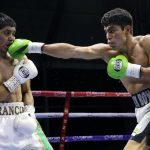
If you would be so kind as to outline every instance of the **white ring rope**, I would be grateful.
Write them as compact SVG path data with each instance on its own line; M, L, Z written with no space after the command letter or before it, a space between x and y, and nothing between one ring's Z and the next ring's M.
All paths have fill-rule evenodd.
M124 118L131 118L135 117L135 114L133 113L69 113L69 118L84 118L82 117L87 118L119 118L117 117ZM60 113L53 112L49 113L36 113L36 117L39 118L61 118L63 117L63 113Z

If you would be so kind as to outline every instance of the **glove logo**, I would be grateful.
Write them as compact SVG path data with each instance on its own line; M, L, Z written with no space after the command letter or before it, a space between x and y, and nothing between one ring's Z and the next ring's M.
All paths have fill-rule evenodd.
M113 66L115 71L118 72L121 70L122 66L122 60L121 59L117 59L117 61L116 59Z
M21 68L20 66L18 73L19 71L19 75L23 78L28 78L29 76L29 71L26 67L22 66Z

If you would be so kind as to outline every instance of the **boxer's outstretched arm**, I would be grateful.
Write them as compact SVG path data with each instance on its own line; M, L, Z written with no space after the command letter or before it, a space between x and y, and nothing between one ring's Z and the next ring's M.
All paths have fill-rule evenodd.
M85 59L97 59L101 58L103 59L110 49L111 51L111 47L109 45L101 43L90 46L77 46L66 43L58 43L54 44L46 44L42 47L42 51L43 53L54 57L66 59L72 58Z
M111 50L112 48L107 44L102 43L91 45L93 46L76 46L71 44L65 43L46 44L37 42L32 42L28 40L24 39L16 39L10 46L8 49L8 52L13 58L20 59L27 53L41 53L49 55L54 57L66 59L72 58L85 59L97 59L101 58L106 60L105 56L106 57L110 57L108 56L113 54L110 53L116 53L115 56L117 53L118 52Z

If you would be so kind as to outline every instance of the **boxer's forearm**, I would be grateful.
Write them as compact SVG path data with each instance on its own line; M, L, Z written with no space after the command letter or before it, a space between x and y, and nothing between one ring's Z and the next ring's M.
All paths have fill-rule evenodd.
M90 46L75 46L70 44L64 43L56 43L54 44L45 44L42 48L42 53L48 55L59 58L68 59L72 58L83 59L95 59L100 58L100 55L95 52Z
M31 89L30 84L30 80L27 81L27 82L21 85L22 95L22 100L24 103L24 105L34 105L34 100Z
M46 44L42 47L42 51L44 54L59 58L68 59L68 58L72 58L74 54L72 53L75 53L75 46L71 45L72 44L61 43L58 43L54 44Z
M141 69L140 76L141 74L141 79L145 79L149 81L150 81L150 67L141 67Z
M30 82L29 81L25 83L27 84L23 84L22 87L22 100L24 103L24 107L25 105L24 110L24 111L29 113L31 117L35 118L35 114L33 113L35 113L34 100L30 86Z
M34 99L32 93L32 91L28 91L30 92L23 93L22 96L23 96L22 99L23 99L24 105L34 105Z

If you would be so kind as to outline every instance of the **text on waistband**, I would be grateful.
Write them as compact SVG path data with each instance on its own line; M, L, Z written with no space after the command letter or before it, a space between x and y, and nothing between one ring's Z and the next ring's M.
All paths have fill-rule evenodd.
M17 115L24 112L24 107L22 106L5 106L1 107L0 105L0 115Z

